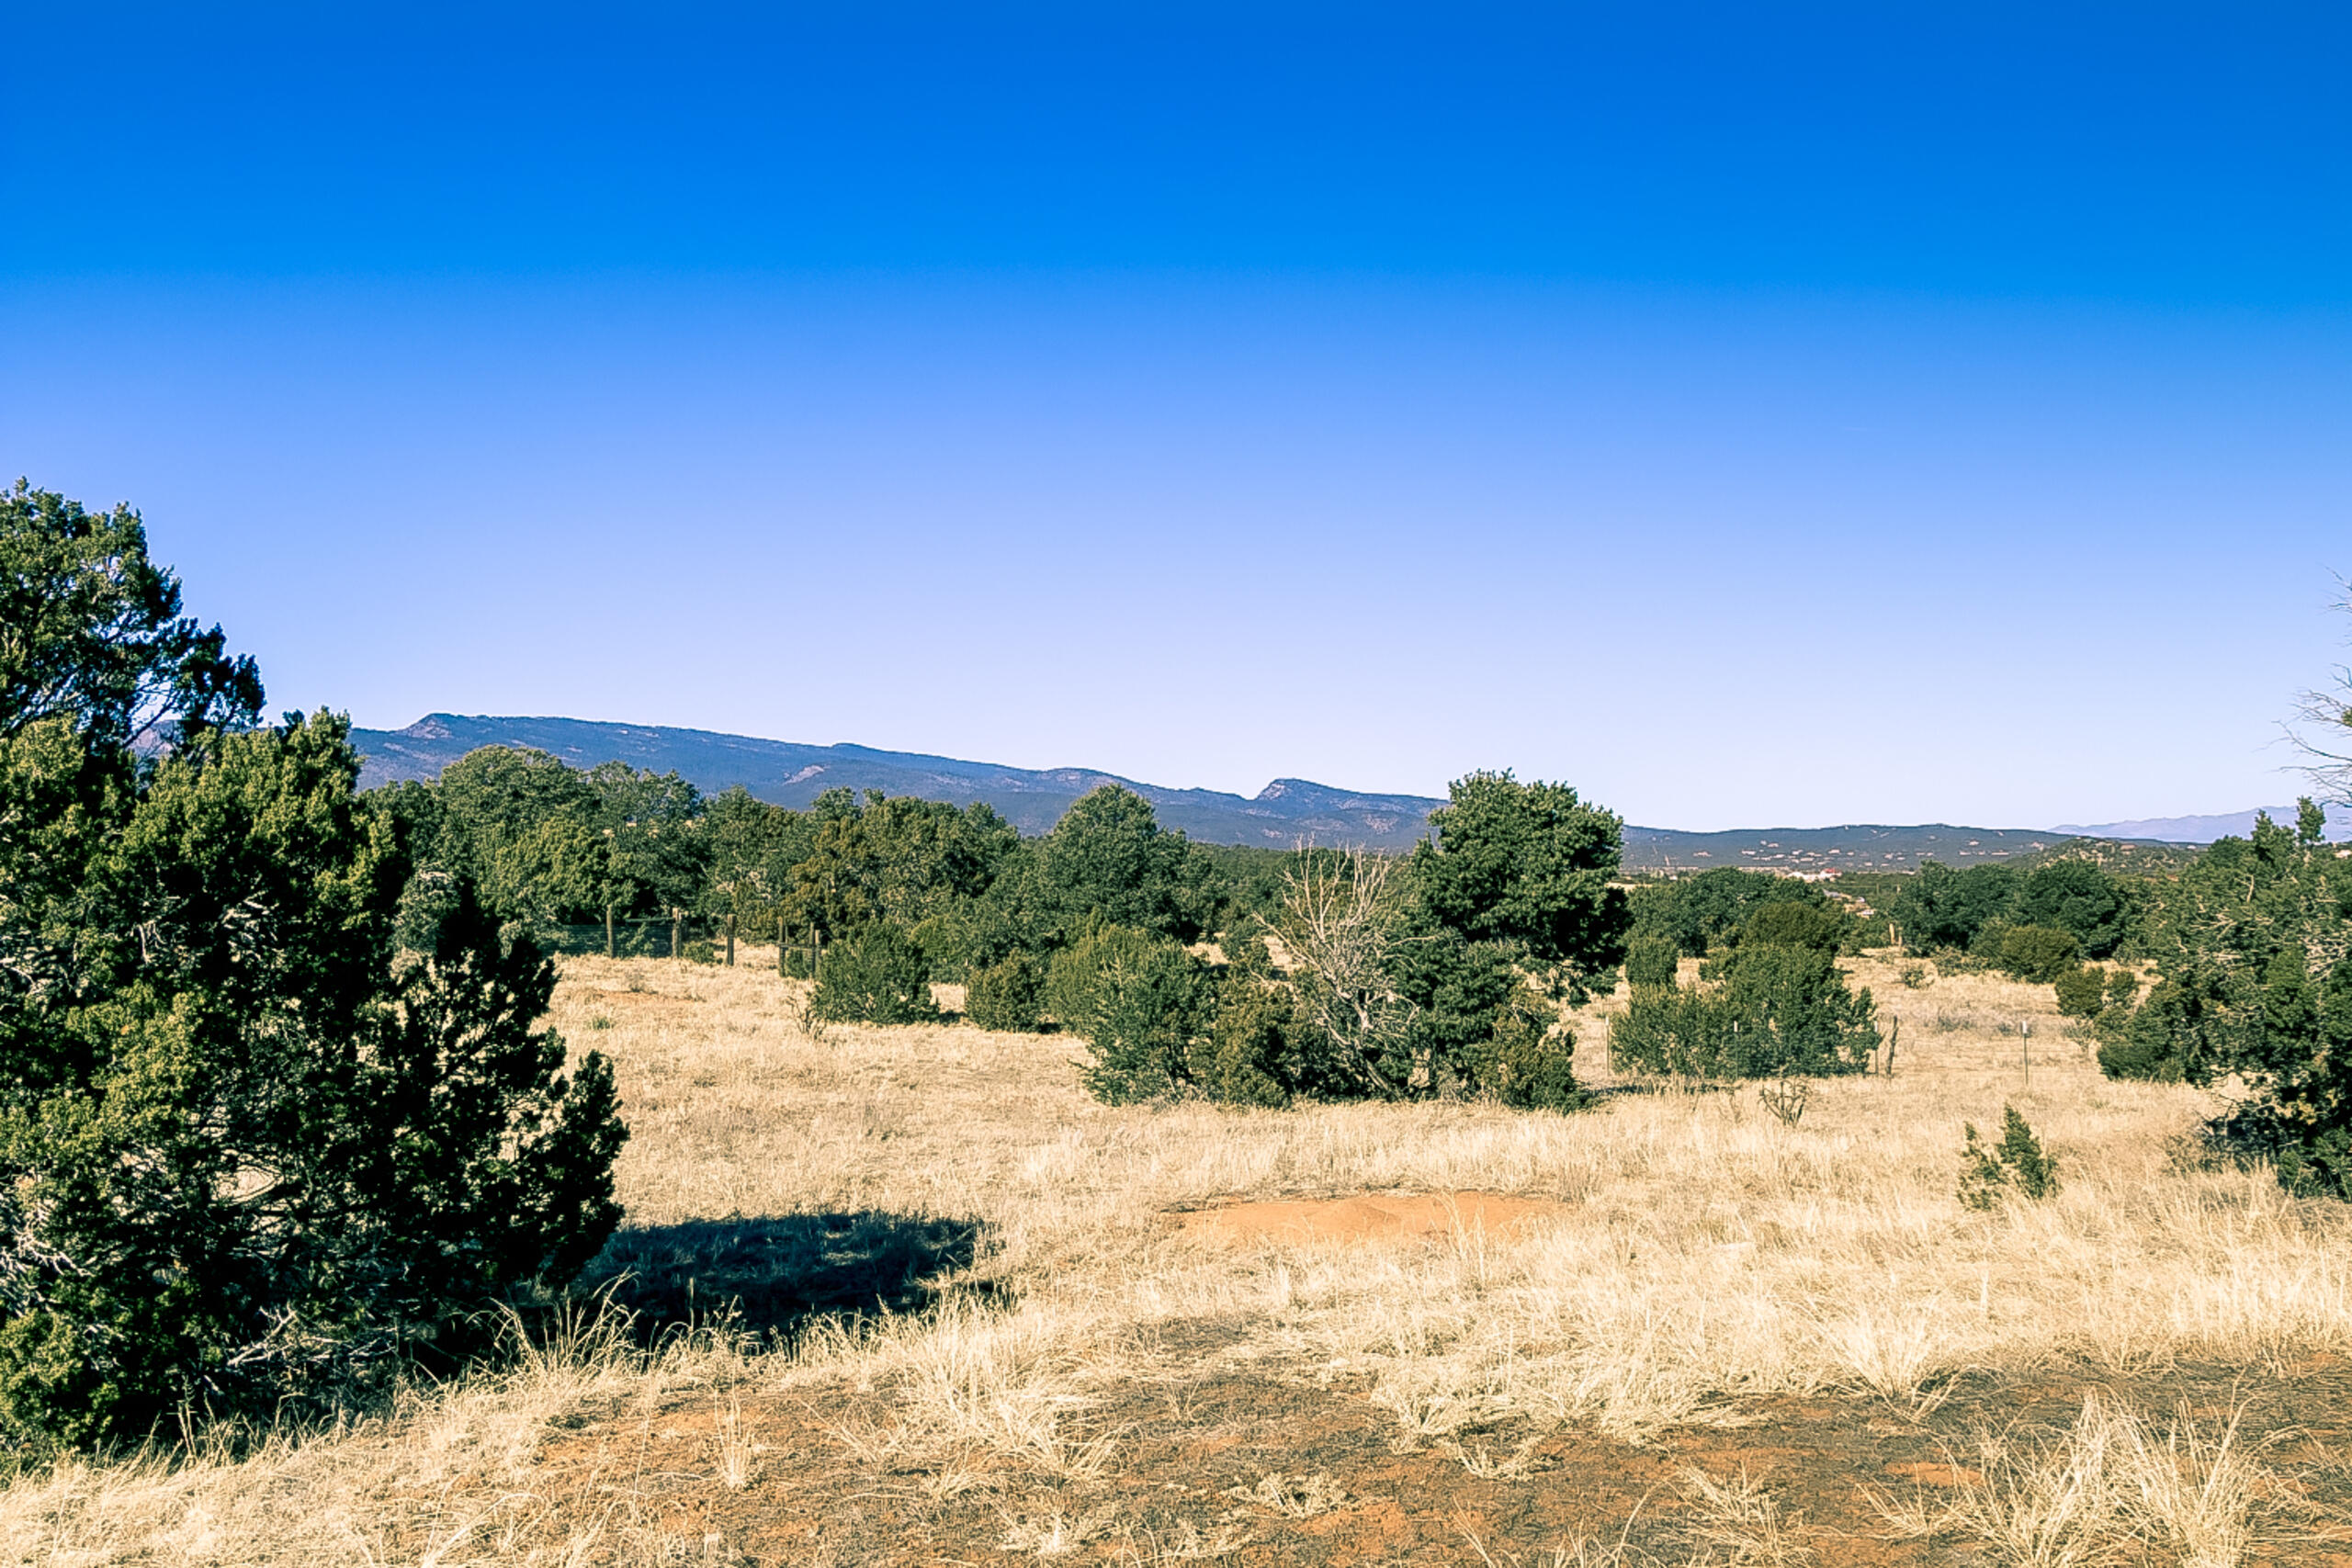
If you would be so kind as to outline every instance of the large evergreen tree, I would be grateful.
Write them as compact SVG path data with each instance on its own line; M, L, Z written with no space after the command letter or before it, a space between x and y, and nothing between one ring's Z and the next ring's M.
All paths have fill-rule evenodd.
M1181 831L1160 828L1150 802L1123 787L1106 784L1078 799L1035 847L1033 896L1038 913L1060 942L1071 940L1090 918L1186 942L1197 941L1213 923L1217 899L1215 871Z
M180 615L177 581L150 562L135 514L92 516L57 497L20 488L0 503L0 595L10 612L0 652L0 1435L19 1446L139 1437L175 1411L265 1411L290 1397L334 1391L446 1335L504 1290L577 1271L616 1223L609 1172L622 1136L608 1066L591 1054L566 1072L563 1043L537 1026L554 980L547 959L486 915L462 870L422 874L400 817L356 791L358 765L345 722L324 716L256 728L261 688L251 665Z
M2100 1016L2101 1064L2111 1076L2186 1079L2202 1085L2236 1078L2240 1098L2220 1130L2239 1145L2274 1157L2283 1181L2295 1190L2352 1199L2352 865L2324 840L2322 813L2306 800L2292 829L2261 817L2248 839L2224 838L2200 855L2165 893L2146 938L2161 979L2136 1009L2118 1007Z
M1622 820L1610 812L1585 805L1572 787L1557 784L1520 784L1507 772L1473 773L1451 786L1449 803L1430 813L1431 836L1418 845L1410 864L1418 901L1433 925L1468 943L1493 944L1530 965L1550 985L1580 1001L1588 983L1622 963L1631 918L1624 891L1613 886L1622 856Z
M433 791L438 804L435 855L441 867L473 881L486 908L502 919L520 920L541 931L597 908L613 879L611 840L600 831L598 795L584 775L543 750L494 745L478 749L446 767Z
M710 846L702 823L702 798L696 787L673 771L662 775L614 760L590 770L586 779L597 798L596 821L606 849L603 891L608 931L615 917L650 908L678 920L702 899L707 883Z
M1579 1100L1568 1066L1574 1036L1555 1021L1559 1002L1576 999L1623 960L1630 917L1623 893L1611 885L1621 854L1622 823L1611 813L1585 805L1570 787L1477 773L1453 784L1448 806L1431 813L1432 832L1401 868L1365 855L1329 864L1301 855L1281 928L1292 959L1304 1037L1291 1055L1295 1090L1413 1099L1466 1089L1494 1092L1513 1102L1565 1109Z
M2124 884L2087 858L2067 857L2038 866L2026 875L2018 895L2013 917L2021 924L2064 931L2073 935L2087 956L2103 959L2111 956L2130 933L2133 914L2132 900Z

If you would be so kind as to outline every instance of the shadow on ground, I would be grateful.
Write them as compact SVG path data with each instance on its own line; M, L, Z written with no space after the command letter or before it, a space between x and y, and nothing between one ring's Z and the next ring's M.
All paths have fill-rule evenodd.
M810 1319L916 1311L940 1298L946 1278L970 1269L981 1255L981 1226L978 1221L921 1217L880 1211L727 1219L653 1226L626 1226L616 1233L581 1282L635 1314L640 1333L651 1337L673 1325L730 1318L746 1332L789 1334ZM986 1289L965 1281L957 1289Z

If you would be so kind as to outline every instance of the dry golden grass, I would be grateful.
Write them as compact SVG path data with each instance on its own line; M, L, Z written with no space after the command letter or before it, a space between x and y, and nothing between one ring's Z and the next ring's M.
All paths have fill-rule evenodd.
M2054 1441L2022 1442L1996 1431L1981 1432L1973 1467L1955 1495L1938 1506L1884 1500L1882 1509L1899 1533L1919 1536L1955 1535L1983 1542L1995 1562L2018 1568L2070 1568L2124 1558L2150 1548L2185 1568L2233 1568L2256 1550L2311 1538L2312 1511L2301 1496L2247 1453L2234 1416L2208 1429L2182 1415L2163 1425L2092 1394L2071 1428Z
M1854 965L1903 1030L1894 1077L1824 1084L1794 1128L1764 1112L1754 1093L1624 1092L1574 1118L1466 1105L1314 1107L1285 1112L1097 1106L1079 1088L1073 1041L944 1027L834 1028L815 1043L794 1024L797 986L762 970L756 948L733 970L646 961L568 960L553 1022L616 1058L633 1135L618 1171L632 1235L695 1238L697 1223L831 1213L875 1227L929 1220L977 1223L985 1243L928 1312L810 1331L789 1349L682 1334L650 1357L592 1330L495 1376L408 1393L395 1409L338 1431L259 1440L239 1457L186 1453L22 1477L0 1495L0 1563L679 1562L699 1548L639 1506L649 1464L740 1488L788 1471L745 1423L744 1396L853 1389L858 1412L827 1439L855 1454L929 1457L933 1487L957 1488L957 1455L1017 1465L1041 1486L1076 1485L1119 1465L1122 1434L1096 1420L1105 1389L1162 1372L1161 1336L1203 1318L1228 1325L1218 1356L1289 1378L1363 1381L1403 1445L1448 1445L1467 1468L1508 1466L1510 1446L1463 1445L1471 1432L1579 1424L1640 1442L1679 1424L1736 1421L1744 1397L1848 1391L1906 1420L1934 1407L1950 1378L1973 1369L2021 1373L2071 1357L2140 1374L2185 1359L2276 1371L2315 1353L2352 1350L2352 1213L2285 1198L2267 1175L2200 1165L2190 1134L2217 1102L2190 1089L2106 1083L2038 989L1968 976L1910 990L1874 958ZM1186 1237L1165 1213L1214 1200L1393 1191L1519 1193L1567 1204L1554 1221L1429 1245L1233 1247ZM2260 1490L2227 1437L2109 1411L2101 1441L2143 1454L2170 1449L2180 1495L2155 1500L2156 1461L2101 1471L2103 1518L2177 1518L2180 1562L2234 1562L2229 1497ZM1993 1123L2014 1101L2059 1158L2065 1189L2055 1201L1973 1213L1955 1195L1962 1120ZM2064 1529L2017 1523L2049 1455L1994 1469L1955 1517L2006 1561L2058 1562ZM535 1461L582 1409L626 1434L593 1495L537 1495ZM1078 1504L1006 1510L1003 1539L1053 1555L1109 1528ZM1604 1084L1603 1001L1579 1020L1586 1076ZM695 1435L662 1427L682 1391L703 1401ZM1199 1543L1130 1544L1138 1559L1174 1561ZM1739 1487L1712 1481L1727 1520Z

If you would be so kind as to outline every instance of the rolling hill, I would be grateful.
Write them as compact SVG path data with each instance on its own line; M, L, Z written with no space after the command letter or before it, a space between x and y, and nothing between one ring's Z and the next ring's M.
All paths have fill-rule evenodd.
M1623 863L1635 871L1704 869L1724 865L1797 874L1851 870L1910 871L1930 858L1953 866L2034 857L2068 841L2069 835L2027 829L1995 829L1940 824L1900 826L1858 824L1812 829L1769 829L1696 832L1627 826Z

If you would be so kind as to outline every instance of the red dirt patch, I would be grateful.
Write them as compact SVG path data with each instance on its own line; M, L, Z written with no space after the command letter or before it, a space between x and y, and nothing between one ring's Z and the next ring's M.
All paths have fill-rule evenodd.
M1470 1191L1450 1193L1360 1196L1324 1200L1238 1201L1174 1215L1177 1230L1188 1235L1230 1242L1358 1243L1416 1240L1476 1232L1499 1234L1566 1213L1568 1206L1554 1201Z
M1890 1464L1884 1468L1888 1474L1926 1485L1951 1487L1982 1483L1984 1478L1982 1472L1970 1468L1945 1463L1916 1462Z

